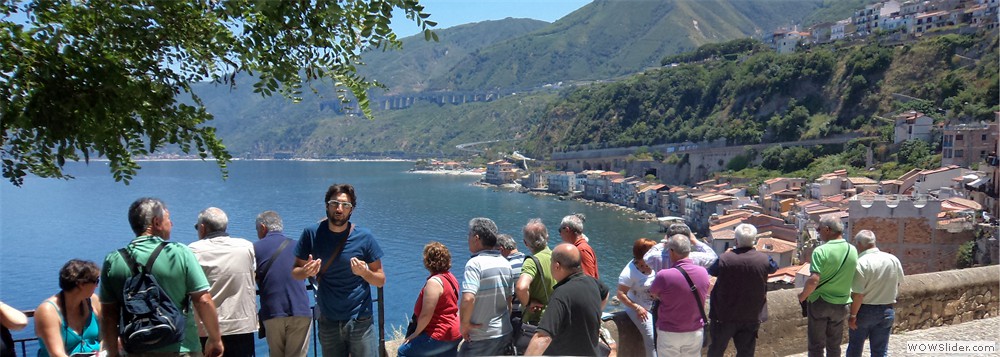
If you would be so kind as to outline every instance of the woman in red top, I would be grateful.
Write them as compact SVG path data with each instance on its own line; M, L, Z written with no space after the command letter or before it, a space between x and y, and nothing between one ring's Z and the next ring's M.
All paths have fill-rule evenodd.
M397 349L397 355L401 357L428 356L456 356L458 346L461 341L460 324L458 317L458 282L454 275L450 273L451 263L451 256L449 250L442 244L438 242L431 242L424 247L423 254L424 267L432 274L427 280L415 304L414 311L416 318L416 330L406 337L404 343Z

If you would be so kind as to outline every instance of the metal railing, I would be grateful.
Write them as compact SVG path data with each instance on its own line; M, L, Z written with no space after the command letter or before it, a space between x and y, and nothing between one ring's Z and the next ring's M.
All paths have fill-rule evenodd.
M378 319L379 353L381 357L388 357L387 350L386 351L384 312L385 308L384 303L384 291L382 287L378 287L376 293L376 298L374 301L377 307ZM313 323L312 326L312 340L314 355L319 356L321 355L319 347L318 330L318 323L316 311L316 305L311 306ZM13 339L15 346L19 346L21 356L28 356L27 351L27 343L33 341L39 341L37 336L32 337ZM33 318L36 310L26 310L22 311L28 318ZM307 283L307 290L313 290L313 286Z
M35 337L17 339L13 339L14 345L20 345L21 356L27 356L26 344L30 341L36 341L38 340L37 336L33 336ZM35 310L25 310L21 312L23 313L29 318L33 318Z

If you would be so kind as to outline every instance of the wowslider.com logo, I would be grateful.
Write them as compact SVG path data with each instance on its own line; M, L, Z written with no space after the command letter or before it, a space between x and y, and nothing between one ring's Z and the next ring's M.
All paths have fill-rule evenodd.
M981 353L994 353L998 350L996 341L906 341L906 352L918 354L958 354Z

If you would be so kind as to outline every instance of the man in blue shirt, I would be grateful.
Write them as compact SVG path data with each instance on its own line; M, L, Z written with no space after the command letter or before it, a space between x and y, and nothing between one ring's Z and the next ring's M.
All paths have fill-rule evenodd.
M316 300L320 314L318 321L318 334L322 347L322 355L326 357L347 356L373 356L377 354L376 335L372 318L372 300L370 286L382 287L385 282L385 274L382 267L381 259L383 252L375 238L368 229L357 227L349 221L357 202L354 187L348 184L333 184L328 190L325 196L327 218L314 226L304 230L295 249L296 262L291 274L296 280L316 276L319 284Z
M289 279L296 259L292 251L298 242L283 235L283 221L276 211L264 211L256 217L256 229L259 240L253 243L256 260L256 277L260 292L260 320L262 321L271 355L278 356L305 357L308 352L312 315L304 282L300 279Z

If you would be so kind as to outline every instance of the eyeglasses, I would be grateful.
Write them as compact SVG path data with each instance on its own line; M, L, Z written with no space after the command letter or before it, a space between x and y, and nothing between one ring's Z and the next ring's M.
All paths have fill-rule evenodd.
M353 204L349 202L344 202L333 200L331 200L327 202L327 204L332 206L346 208L344 209L349 209L353 208Z

